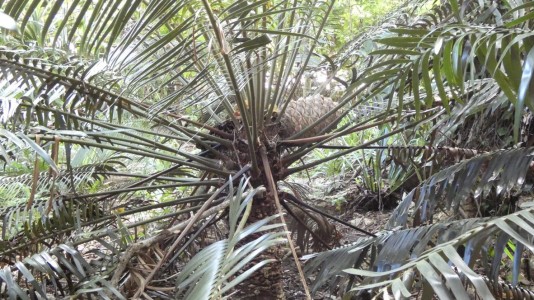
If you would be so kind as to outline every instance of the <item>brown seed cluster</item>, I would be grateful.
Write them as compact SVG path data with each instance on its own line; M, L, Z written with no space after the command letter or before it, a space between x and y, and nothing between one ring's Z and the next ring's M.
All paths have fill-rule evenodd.
M281 137L287 138L297 133L311 125L331 111L338 105L330 98L319 95L315 95L297 99L289 103L285 112L281 120L282 126ZM298 137L302 138L311 137L324 133L325 129L331 129L335 128L335 123L341 112L338 110L308 130L303 134Z

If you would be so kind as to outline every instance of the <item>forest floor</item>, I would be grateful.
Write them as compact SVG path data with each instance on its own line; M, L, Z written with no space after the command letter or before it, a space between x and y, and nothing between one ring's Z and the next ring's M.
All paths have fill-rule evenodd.
M387 209L378 210L378 205L379 201L376 196L364 191L353 183L345 179L340 178L328 179L321 178L308 180L300 179L296 179L292 182L307 189L307 195L312 195L307 199L307 203L352 225L371 233L376 233L382 230L388 221L391 214L392 205L388 203L385 205ZM287 300L295 300L306 299L303 287L294 261L292 256L289 254L284 257L282 264L284 267L284 280ZM334 221L330 220L329 223L335 225L338 236L337 243L333 246L338 247L350 244L359 238L366 236L352 228ZM313 299L323 300L336 299L341 299L339 295L336 291L331 291L328 286L324 286L313 293ZM313 278L307 278L309 288L311 288L311 283ZM390 196L386 201L394 201ZM298 254L304 255L309 253L310 251ZM295 235L292 241L296 244ZM399 196L395 195L399 201Z
M326 178L305 179L299 178L292 181L293 185L301 186L302 194L311 195L305 202L354 226L374 234L384 230L393 210L401 199L403 195L383 193L379 196L358 186L354 181L341 178ZM284 268L284 279L286 296L288 300L296 300L307 299L293 258L290 253L284 257L282 264ZM337 233L337 239L334 248L350 244L365 235L354 229L335 221L329 220L330 224L335 225ZM332 286L324 285L313 292L312 299L325 300L341 299L341 295L345 294L342 286ZM520 285L528 290L534 290L534 280L526 280L525 274L520 273ZM507 261L507 266L501 269L501 279L508 278L506 270L512 269L511 263ZM314 279L312 275L307 274L307 283L310 290ZM302 256L311 253L316 253L321 251L308 250L298 254ZM360 296L344 299L362 300L367 299ZM306 262L301 259L301 265L305 266ZM294 234L293 243L298 244ZM480 270L483 276L484 270ZM510 282L509 279L502 282Z

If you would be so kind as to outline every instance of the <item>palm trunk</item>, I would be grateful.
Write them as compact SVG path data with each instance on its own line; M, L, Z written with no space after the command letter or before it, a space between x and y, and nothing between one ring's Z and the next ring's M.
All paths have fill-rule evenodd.
M265 260L274 260L258 270L244 282L238 286L238 299L285 299L283 287L282 266L281 262L284 252L284 245L279 245L268 249L253 260L251 264L255 265ZM271 197L263 197L254 200L252 211L247 222L252 223L273 215L277 213L276 207L274 201ZM248 241L258 238L260 234L256 235L252 235Z

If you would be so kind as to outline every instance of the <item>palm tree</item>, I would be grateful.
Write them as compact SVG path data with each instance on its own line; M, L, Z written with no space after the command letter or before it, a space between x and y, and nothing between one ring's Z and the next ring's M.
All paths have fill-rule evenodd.
M0 57L2 105L1 155L8 169L1 183L5 197L13 200L4 209L2 257L6 264L1 279L9 285L8 296L25 298L26 293L45 297L51 285L55 294L69 295L93 294L118 297L163 296L179 261L199 251L199 239L214 239L218 226L219 236L225 232L233 248L209 248L225 258L225 263L215 260L199 269L194 269L176 285L181 289L213 270L225 280L236 277L230 287L251 278L238 289L245 295L283 298L280 257L283 253L275 234L261 235L261 231L274 230L277 226L264 222L281 212L279 181L299 171L336 157L331 157L294 168L289 167L315 148L338 136L359 130L364 121L333 134L327 135L356 103L352 91L337 102L323 96L296 97L304 73L308 71L334 3L330 1L173 1L138 1L0 1L2 27L11 30L16 23L17 31L3 31ZM245 176L248 187L265 191L256 195L247 219L251 232L236 238L235 225L243 209L224 210L234 197L251 192L235 186ZM244 257L251 263L242 273L224 268ZM221 292L221 285L211 281L208 290ZM251 272L268 263L268 270L251 276ZM27 282L15 282L12 274L21 274ZM152 285L154 280L168 283L162 287ZM227 224L219 220L225 216L235 221ZM86 246L95 257L87 258ZM197 295L192 288L186 295Z
M0 1L2 28L18 27L18 32L3 30L0 56L2 115L0 155L6 163L7 176L1 180L3 197L12 201L3 210L1 258L5 266L0 275L10 297L59 295L111 297L163 297L225 297L236 290L240 297L283 299L280 224L286 224L281 208L288 200L303 206L298 194L280 190L279 183L289 176L370 146L384 139L409 132L432 135L444 128L453 128L473 110L492 106L487 101L494 100L503 105L515 104L515 137L519 141L519 125L530 86L530 5L504 4L500 7L476 1L430 3L408 0L394 16L399 26L379 27L350 43L341 54L316 66L323 33L335 1L150 1L22 1ZM343 269L367 267L375 273L352 269L352 282L363 278L360 288L389 287L395 296L406 296L410 280L401 283L399 276L415 266L425 280L424 292L434 291L441 297L460 290L459 277L443 266L450 260L470 279L479 294L490 295L471 270L473 260L462 266L450 250L465 246L465 253L485 253L478 246L496 236L495 253L513 237L519 260L523 245L528 247L530 209L492 220L458 221L447 227L440 223L423 227L407 228L410 203L414 202L419 227L429 220L426 212L442 205L457 212L464 195L495 186L502 193L520 185L530 162L530 148L498 151L478 156L436 174L402 200L387 227L404 229L358 240L354 246L318 255L308 266L310 272L321 271L312 288L316 288ZM303 75L317 67L329 68L331 80L350 62L355 61L356 74L336 101L320 95L321 86L310 94L299 95ZM345 135L393 122L393 130L369 141L339 149L323 159L302 160L315 150ZM357 61L352 50L368 51L369 56ZM440 229L449 234L436 241L431 235ZM367 112L359 107L370 102L378 108ZM436 270L445 276L448 289L435 276ZM361 45L371 37L374 43L371 51ZM427 245L437 245L434 252L422 252ZM390 269L397 276L390 280L383 271ZM432 130L428 130L436 119L441 122ZM515 164L499 165L497 161L511 161ZM291 238L285 238L295 256ZM494 255L492 267L502 259ZM418 259L406 263L412 254ZM493 269L490 281L499 273Z

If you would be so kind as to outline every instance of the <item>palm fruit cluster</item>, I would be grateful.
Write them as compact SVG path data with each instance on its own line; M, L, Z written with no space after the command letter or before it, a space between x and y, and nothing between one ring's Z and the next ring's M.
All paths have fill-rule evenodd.
M282 126L280 136L283 138L287 138L297 133L311 125L326 114L334 109L338 105L330 98L319 95L315 95L297 99L289 103L283 116L281 119L281 124ZM314 136L326 133L322 130L335 128L336 124L334 124L338 119L342 111L338 110L297 138L313 137Z

